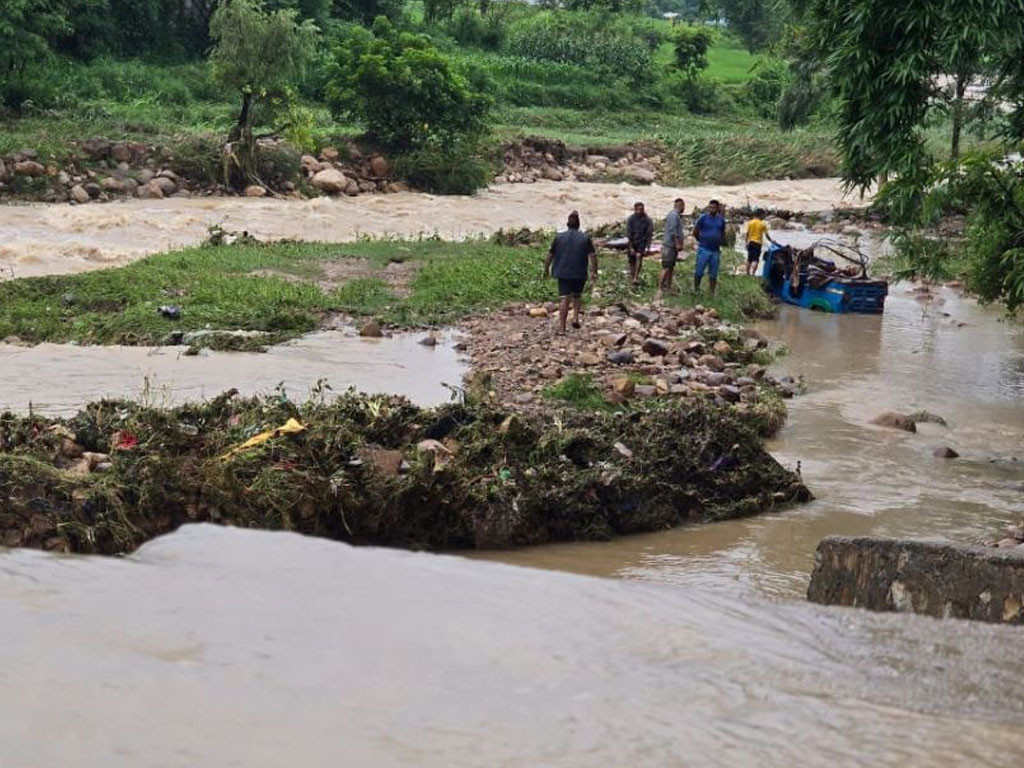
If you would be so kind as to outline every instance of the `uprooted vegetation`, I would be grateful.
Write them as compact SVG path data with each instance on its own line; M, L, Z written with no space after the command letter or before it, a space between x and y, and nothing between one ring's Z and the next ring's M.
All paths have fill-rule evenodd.
M281 397L238 399L227 393L206 403L162 411L127 402L100 401L67 421L6 414L0 420L0 544L85 553L122 554L188 521L298 532L350 542L422 549L499 548L557 541L606 539L616 534L663 529L690 521L718 520L753 514L811 496L797 475L783 468L765 451L750 420L734 410L696 400L614 413L565 410L554 418L531 418L471 400L424 411L399 397L346 394L334 400L322 396L300 405Z

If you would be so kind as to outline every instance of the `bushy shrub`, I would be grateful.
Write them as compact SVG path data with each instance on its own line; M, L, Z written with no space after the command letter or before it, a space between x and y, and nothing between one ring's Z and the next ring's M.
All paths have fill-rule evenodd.
M447 31L460 45L480 48L486 50L498 50L504 42L506 34L506 29L503 18L495 13L484 16L472 8L464 8L457 12L447 26Z
M437 194L471 194L478 189L487 185L493 173L490 163L474 154L474 147L470 145L455 145L442 147L425 147L400 156L395 162L396 170L414 188Z
M673 38L675 66L689 78L693 79L708 66L707 52L713 40L710 30L698 27L681 26L675 30Z
M427 37L399 31L386 18L378 17L371 31L359 26L349 27L336 44L328 70L327 101L335 115L352 117L364 121L371 138L391 150L405 151L473 142L486 132L491 104L482 73L461 70L440 52Z

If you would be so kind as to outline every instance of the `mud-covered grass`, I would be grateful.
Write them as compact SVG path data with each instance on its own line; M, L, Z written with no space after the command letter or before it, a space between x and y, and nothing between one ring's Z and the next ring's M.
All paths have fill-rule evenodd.
M556 419L529 420L474 401L424 411L397 397L347 394L337 399L318 398L301 405L280 397L242 400L227 394L207 403L163 411L125 402L96 402L70 420L0 415L0 545L119 555L184 523L200 521L303 533L356 543L431 549L512 547L553 541L606 539L617 534L663 529L690 521L715 520L753 514L809 497L803 485L764 450L754 422L734 409L698 401L647 406L619 414L566 410ZM255 436L293 420L299 424L246 450L231 451Z
M0 339L14 336L28 343L73 341L84 344L160 344L189 332L206 329L261 332L254 345L273 344L314 330L333 314L372 315L397 328L455 322L471 314L517 302L544 302L556 299L555 282L543 278L544 246L512 247L493 241L448 242L427 238L415 241L369 240L346 244L296 243L210 245L151 256L127 266L73 275L13 279L0 282ZM717 308L728 319L762 315L772 310L754 280L726 275L722 278L719 294L714 300L685 291L669 300L680 305L701 302ZM630 299L647 300L653 292L653 264L644 288L633 294L628 285L622 256L602 256L602 277L589 293L588 302L609 303ZM399 291L389 279L395 265L401 265L406 281ZM226 337L210 333L194 343L209 346ZM681 286L688 285L687 264L681 265ZM358 263L358 271L345 269Z

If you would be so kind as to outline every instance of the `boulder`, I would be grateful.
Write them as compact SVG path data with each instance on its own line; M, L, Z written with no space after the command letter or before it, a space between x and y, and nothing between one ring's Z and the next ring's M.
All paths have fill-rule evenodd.
M14 163L13 172L17 175L36 177L44 176L46 172L45 166L33 160L25 160Z
M390 166L387 160L382 156L376 155L370 159L370 169L374 176L379 177L387 177L390 173Z
M134 195L139 185L135 179L129 177L122 180L122 192L129 195Z
M88 203L92 198L81 184L75 184L70 191L70 196L73 201L79 204L83 204Z
M635 183L647 185L652 184L656 178L654 172L649 169L638 166L630 166L625 169L624 174L626 178Z
M93 200L99 197L102 191L101 186L95 182L89 182L84 185L85 190Z
M300 157L300 162L307 174L312 175L316 174L317 172L321 170L321 163L314 157L311 155L305 154Z
M122 180L115 177L107 177L102 180L101 185L102 189L109 192L119 192L123 191L123 187L124 185Z
M619 349L609 354L607 358L609 362L619 365L631 364L634 360L634 356L631 350L625 349Z
M954 459L959 457L959 453L950 447L946 446L935 449L933 454L936 458L947 459Z
M541 178L552 181L563 181L563 173L557 168L546 164L541 170Z
M872 419L871 423L883 427L901 430L912 433L917 431L915 422L908 416L894 412L885 412Z
M334 147L326 147L321 150L320 157L326 162L333 163L338 161L340 156L339 150Z
M146 168L142 170L138 173L137 179L138 185L144 185L150 182L155 176L154 170Z
M148 184L157 186L165 197L174 194L178 188L174 180L166 176L160 175L151 180Z
M159 184L155 184L155 180L151 180L138 188L137 195L139 198L146 199L161 199L165 196Z
M658 322L660 315L656 312L650 309L642 308L635 308L630 312L630 316L635 319L640 321L642 324L647 325Z
M367 322L360 328L359 335L363 337L374 338L379 338L383 336L381 328L378 322L372 320Z
M248 185L244 191L244 196L254 198L264 197L267 193L266 189L260 185Z
M312 184L319 189L329 194L337 194L345 191L351 182L342 172L332 168L319 171L315 174L312 180Z
M715 371L709 373L705 376L704 381L708 386L715 387L721 386L727 383L729 379L727 374L723 372L713 372Z

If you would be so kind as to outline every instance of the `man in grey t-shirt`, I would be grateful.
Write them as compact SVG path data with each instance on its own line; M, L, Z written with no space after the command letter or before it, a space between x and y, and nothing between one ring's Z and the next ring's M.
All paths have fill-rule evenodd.
M559 333L565 334L570 301L572 303L574 314L572 324L574 328L580 328L580 315L582 303L582 295L587 279L587 267L589 261L591 278L597 280L597 259L595 247L590 236L580 231L580 217L575 210L568 215L567 230L557 234L552 243L545 264L545 277L554 276L558 282L560 302L559 315Z
M658 297L665 293L671 292L674 269L679 259L684 243L684 230L682 222L682 215L685 209L685 203L682 198L678 198L674 201L673 208L666 218L661 251L662 272L659 280Z

